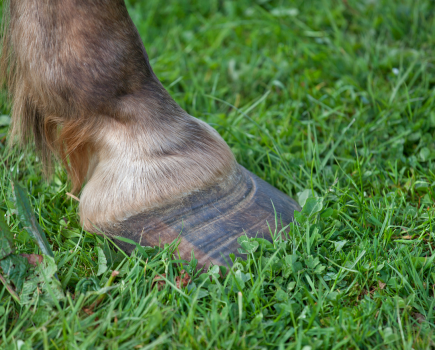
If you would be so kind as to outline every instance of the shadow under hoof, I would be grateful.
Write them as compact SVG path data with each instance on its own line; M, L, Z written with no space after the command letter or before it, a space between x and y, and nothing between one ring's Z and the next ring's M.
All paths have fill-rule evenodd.
M198 267L205 267L210 263L217 265L224 265L231 264L229 257L230 253L243 257L238 251L239 245L236 239L245 234L249 237L264 238L272 242L271 232L277 232L294 220L294 210L300 211L300 207L294 200L244 168L240 165L238 170L225 181L203 190L196 191L165 206L151 209L127 219L108 232L112 236L121 236L132 240L144 246L161 246L166 243L171 243L178 238L180 242L178 249L181 259L190 260L192 249L198 262ZM130 254L134 249L134 245L116 240L116 244L126 252Z

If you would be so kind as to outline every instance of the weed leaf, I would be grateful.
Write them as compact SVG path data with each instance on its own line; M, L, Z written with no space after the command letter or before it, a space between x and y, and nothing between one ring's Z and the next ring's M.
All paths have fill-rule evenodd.
M323 208L323 198L321 197L311 197L306 200L306 201L301 212L301 214L303 214L307 217L309 218L321 211Z
M433 262L435 258L435 254L428 258L424 257L412 257L411 259L413 264L416 269L421 269L423 268L425 270L430 267L433 266Z
M4 214L4 212L0 210L0 260L6 257L14 252L13 236L9 229L9 228L4 219L5 212Z
M321 218L324 219L331 217L334 213L334 210L331 208L327 208L327 209L323 211L320 215Z
M307 218L302 212L294 211L294 217L297 223L298 222L299 224L303 224L307 219Z
M22 305L33 305L39 302L39 305L52 305L59 300L63 300L65 297L61 284L57 278L54 278L57 270L57 265L52 257L45 255L44 254L42 263L38 264L36 268L32 272L31 277L24 282L21 294L21 301ZM53 295L56 300L53 300Z
M0 115L0 127L10 125L11 121L11 120L10 116L6 115Z
M238 289L243 290L245 287L245 282L249 281L251 277L252 276L248 273L246 274L239 270L234 274Z
M239 247L239 253L244 254L249 254L254 253L257 249L259 245L259 242L254 240L252 240L247 237L243 235L237 239L237 241L241 246L241 250Z
M95 277L90 277L88 278L84 278L79 281L76 286L75 290L78 292L85 294L88 292L97 291L100 289L99 282L97 278Z
M15 180L14 182L14 190L17 210L20 218L20 220L26 230L33 239L35 239L41 250L43 254L53 257L54 256L49 244L42 229L38 223L33 212L27 193Z
M103 274L103 273L107 271L107 260L103 250L99 247L97 247L98 257L98 270L96 275L99 276Z
M19 255L11 255L0 261L0 266L3 272L14 285L17 292L20 292L23 286L25 279L27 276L27 271L30 266L26 258Z
M347 242L347 240L341 240L343 241L338 241L334 242L335 250L338 252L342 249Z

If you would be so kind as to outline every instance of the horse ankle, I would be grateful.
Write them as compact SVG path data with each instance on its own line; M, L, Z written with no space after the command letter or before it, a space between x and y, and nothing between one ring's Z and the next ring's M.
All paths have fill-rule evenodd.
M79 210L83 228L94 232L96 227L103 229L111 226L145 210L167 204L196 190L203 189L227 178L236 169L236 162L232 153L228 146L215 130L207 124L184 113L172 122L142 116L139 123L122 123L114 121L107 122L95 138L88 174L88 180L81 194Z

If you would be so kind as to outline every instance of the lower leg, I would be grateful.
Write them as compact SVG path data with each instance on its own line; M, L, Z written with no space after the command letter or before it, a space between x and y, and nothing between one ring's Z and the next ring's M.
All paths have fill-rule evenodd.
M251 237L261 234L270 239L269 228L278 229L280 221L284 226L290 222L297 204L281 192L237 165L229 148L216 131L206 124L190 116L175 103L160 83L152 70L143 44L129 16L123 0L89 1L61 0L40 1L21 0L11 2L2 49L2 74L9 83L9 91L13 94L12 134L20 137L22 143L29 143L31 134L43 156L53 152L61 158L76 189L80 189L84 182L79 209L82 226L91 232L101 229L108 233L130 238L137 242L170 243L182 233L182 258L189 258L192 247L200 257L201 264L210 260L222 264L221 255L238 252L237 238L244 233Z

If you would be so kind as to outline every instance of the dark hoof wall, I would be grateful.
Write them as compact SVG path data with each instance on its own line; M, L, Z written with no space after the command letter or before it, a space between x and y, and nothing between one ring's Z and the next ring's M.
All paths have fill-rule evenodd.
M209 188L192 193L168 205L147 211L132 217L121 223L112 234L127 238L139 243L143 246L161 246L165 243L171 243L178 238L182 239L178 248L181 259L190 260L192 249L198 262L198 266L205 266L211 262L218 265L232 264L228 254L232 253L238 256L244 256L237 252L239 247L237 238L245 234L249 237L261 237L271 241L270 230L274 231L293 222L293 212L301 209L296 202L286 195L239 165L239 171L225 181ZM118 245L127 253L131 253L135 246L117 240Z

